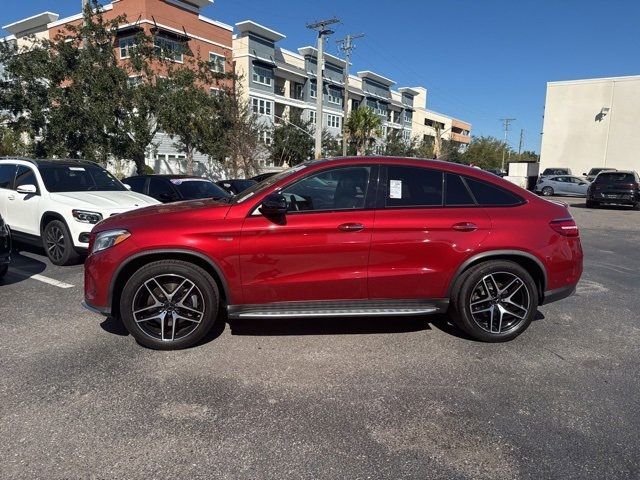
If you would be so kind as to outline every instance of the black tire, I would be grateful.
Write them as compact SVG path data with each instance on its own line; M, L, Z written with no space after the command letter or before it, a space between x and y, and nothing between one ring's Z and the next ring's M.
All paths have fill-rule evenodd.
M545 196L552 196L554 193L554 191L552 187L547 186L542 189L542 195Z
M43 230L42 238L43 246L47 255L52 263L59 266L66 266L78 263L80 257L74 248L71 235L65 223L59 220L53 220L46 224Z
M120 300L120 313L123 323L131 335L142 345L152 349L163 350L176 350L190 347L202 340L213 327L218 316L219 306L219 293L216 283L206 271L194 264L178 260L162 260L145 265L129 278L123 289ZM151 285L153 293L144 285L147 281ZM165 329L172 329L173 335L169 339L169 332ZM165 296L162 287L169 294L171 298ZM149 306L152 302L156 305L160 302L162 306ZM183 304L187 301L192 302L187 306ZM175 290L171 290L171 285L175 285ZM203 312L195 315L196 310ZM179 290L184 283L184 290ZM184 293L184 300L179 299ZM163 311L165 316L160 320Z
M599 205L595 202L590 200L586 200L586 208L595 208Z
M501 260L491 260L475 266L464 272L455 285L455 289L451 296L452 306L452 319L458 327L475 339L484 342L505 342L515 338L527 329L536 314L538 305L538 290L532 277L524 268L514 262ZM502 305L507 305L510 311L519 312L523 318L518 318L508 314L502 315L498 312L500 323L496 333L487 331L486 326L482 327L472 316L471 309L472 296L477 295L477 288L482 280L489 275L494 275L494 278L518 278L522 284L514 294L527 298L528 302L526 314L512 305L498 302ZM498 320L492 316L490 330L492 330ZM503 316L505 320L505 328L501 329ZM479 315L488 317L489 313ZM518 287L518 282L513 287ZM485 307L481 303L480 308ZM492 310L491 315L495 315Z
M4 266L0 266L0 280L7 274L8 270L8 265L2 265Z

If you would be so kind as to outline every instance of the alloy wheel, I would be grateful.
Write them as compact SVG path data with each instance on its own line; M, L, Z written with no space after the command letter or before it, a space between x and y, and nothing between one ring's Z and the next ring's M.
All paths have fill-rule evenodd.
M508 272L496 272L484 276L474 287L469 304L470 312L474 322L482 329L491 334L504 334L514 329L528 317L531 307L531 296L526 284L519 276Z
M64 256L66 247L64 239L64 234L60 228L55 225L51 225L47 230L45 241L46 241L47 252L52 259L57 262L60 262Z
M132 308L133 318L140 330L150 337L166 342L180 340L192 334L198 327L205 317L205 304L203 294L194 282L183 276L172 274L165 274L152 277L144 282L138 289L134 297Z

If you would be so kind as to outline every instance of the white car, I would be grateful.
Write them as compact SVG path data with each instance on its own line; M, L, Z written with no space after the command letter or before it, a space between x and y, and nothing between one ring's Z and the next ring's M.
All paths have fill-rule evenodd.
M69 265L77 261L79 257L88 247L90 231L96 223L107 217L145 206L159 204L157 200L139 193L129 191L126 187L106 170L93 162L78 160L39 160L3 158L0 162L0 213L11 230L14 239L42 245L51 261L57 265Z
M557 195L586 196L590 182L581 178L569 175L556 175L558 176L540 177L535 187L535 191L545 196Z

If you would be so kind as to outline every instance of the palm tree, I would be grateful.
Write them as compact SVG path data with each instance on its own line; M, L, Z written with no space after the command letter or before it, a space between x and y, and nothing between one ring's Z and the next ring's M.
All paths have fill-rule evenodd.
M381 119L370 107L361 107L356 110L352 111L347 120L345 126L349 137L355 145L358 157L366 154L366 150L371 142L381 135Z

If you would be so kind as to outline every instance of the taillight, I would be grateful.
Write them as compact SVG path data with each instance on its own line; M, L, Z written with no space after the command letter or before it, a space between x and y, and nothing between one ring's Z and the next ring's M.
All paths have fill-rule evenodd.
M579 230L577 225L572 218L565 218L551 221L549 225L553 230L562 235L568 237L579 237Z

